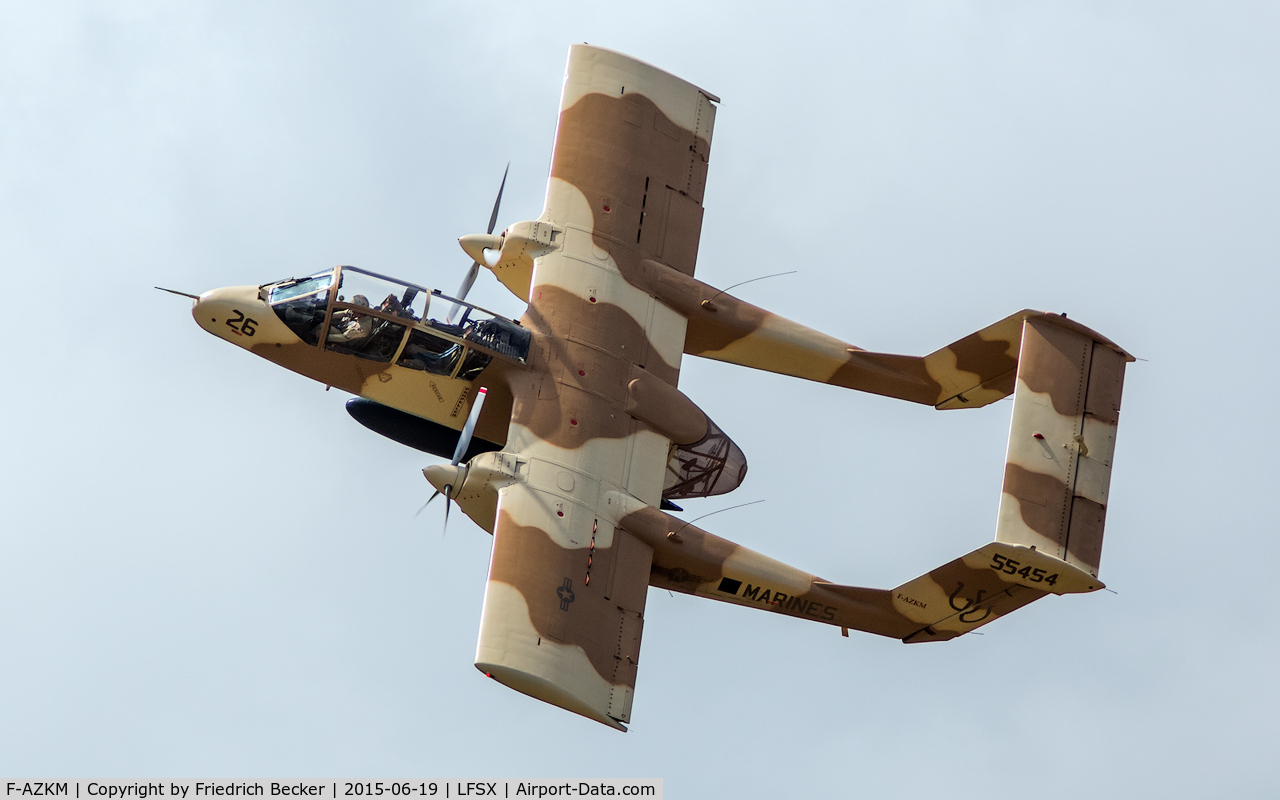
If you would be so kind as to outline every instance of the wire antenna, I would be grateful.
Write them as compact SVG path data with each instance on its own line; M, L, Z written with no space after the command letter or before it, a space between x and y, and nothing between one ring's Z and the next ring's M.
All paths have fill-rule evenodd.
M732 510L764 502L764 499L748 502L725 508L702 515L692 520L685 522L680 528L675 531L668 533L668 537L677 537L682 530L693 523L710 516Z
M796 274L799 270L792 270L786 272L771 274L750 279L732 285L719 291L709 299L702 301L701 305L710 310L714 310L713 301L721 295L732 289L745 284L769 278L782 276L792 274Z

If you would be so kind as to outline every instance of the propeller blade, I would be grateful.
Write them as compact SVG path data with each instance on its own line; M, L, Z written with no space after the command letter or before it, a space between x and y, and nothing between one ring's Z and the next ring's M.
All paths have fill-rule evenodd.
M456 296L458 300L463 300L473 285L479 274L480 266L479 262L473 262L462 283ZM453 303L445 319L446 323L452 324L453 318L458 312L461 306L457 303Z
M468 448L476 425L487 394L487 388L480 387L454 452L450 465L457 466Z
M498 194L492 211L491 216L486 233L491 234L495 227L505 183L509 170L510 163L508 163L504 173Z
M435 498L442 493L436 490L430 497L426 503L415 512L414 518L416 519L430 504Z
M436 485L442 485L436 481L447 480L455 482L459 489L466 480L467 467L458 467L469 446L487 394L487 388L480 387L456 446L451 463L451 469L440 466L432 466L424 470L424 475ZM443 495L446 503L444 525L446 530L455 484L446 482L431 497L419 512L427 507L435 497Z
M469 292L478 276L480 267L479 263L474 262L464 278L456 296L460 300L464 300L468 292Z
M469 292L478 276L481 265L477 256L466 275L455 297L459 300L464 300ZM504 173L487 228L486 234L491 236L495 227L505 186L505 182L508 176L510 164L509 162ZM450 323L459 310L459 306L454 304L446 316L446 322Z
M442 528L442 540L447 532L447 527L449 515L449 508L451 504L446 493L446 506L444 518L444 522ZM452 491L452 486L446 486L446 490Z

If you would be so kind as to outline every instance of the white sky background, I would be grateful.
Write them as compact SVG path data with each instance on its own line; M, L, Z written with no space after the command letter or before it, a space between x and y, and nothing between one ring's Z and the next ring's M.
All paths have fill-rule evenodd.
M865 796L1276 797L1279 630L1266 598L1280 553L1273 508L1280 194L1280 13L1273 4L1067 3L610 4L28 3L0 1L0 237L9 302L0 413L0 778L665 779L669 797ZM458 513L442 539L438 504L414 520L430 489L418 471L434 460L370 433L346 416L343 396L218 341L193 324L187 301L152 290L154 284L194 292L353 264L453 291L469 264L454 239L483 229L504 164L513 163L499 227L540 214L567 46L578 40L622 50L720 94L698 276L717 286L794 268L799 274L743 286L737 296L874 350L923 354L1024 307L1068 312L1140 356L1127 378L1101 577L1117 592L1045 600L951 644L913 646L656 590L650 594L632 730L625 736L487 681L471 666L491 539ZM993 535L1011 404L949 413L689 358L680 385L746 450L752 474L734 496L688 503L687 518L762 497L768 501L703 523L726 537L838 582L891 587L987 542ZM486 273L472 299L515 316L522 307Z

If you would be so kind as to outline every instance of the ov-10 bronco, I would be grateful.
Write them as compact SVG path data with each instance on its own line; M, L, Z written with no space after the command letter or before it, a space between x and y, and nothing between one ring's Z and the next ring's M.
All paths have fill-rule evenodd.
M1023 310L922 358L869 352L751 305L694 278L716 98L692 84L618 53L579 44L570 50L544 212L495 235L491 231L459 240L474 263L456 298L347 265L270 284L211 290L196 299L192 315L207 331L293 371L354 394L347 409L368 428L451 462L425 468L426 479L494 538L475 663L480 671L505 685L623 731L630 720L648 586L652 586L916 643L950 640L1049 594L1088 592L1104 587L1097 577L1124 369L1131 357L1104 336L1062 316ZM995 541L891 590L843 586L770 559L669 515L677 500L727 493L742 484L747 460L730 438L676 384L686 353L946 409L981 407L1012 394L1013 414ZM504 319L464 301L482 265L528 306L520 320Z

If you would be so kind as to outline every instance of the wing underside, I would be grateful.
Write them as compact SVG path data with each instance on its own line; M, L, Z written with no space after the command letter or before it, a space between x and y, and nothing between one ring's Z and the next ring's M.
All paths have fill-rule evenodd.
M618 259L618 246L656 258L686 274L693 275L702 221L702 206L717 98L678 78L627 56L598 48L575 46L570 52L544 217L556 223L588 228L599 245Z
M686 81L619 53L578 44L570 50L544 213L537 221L508 228L494 272L518 294L527 286L530 307L524 320L544 345L532 349L528 371L512 380L513 410L506 446L523 464L518 481L499 490L492 557L476 661L481 671L517 690L620 729L629 721L652 556L652 548L613 524L619 517L617 498L630 497L654 506L661 501L673 441L690 448L679 476L686 492L709 493L735 485L746 465L730 442L724 446L700 410L675 390L684 340L684 318L625 279L646 258L658 258L687 275L694 273L714 112L714 98Z
M630 719L652 550L627 532L601 527L591 515L549 493L518 484L501 490L475 666L491 677L526 694L619 729Z

